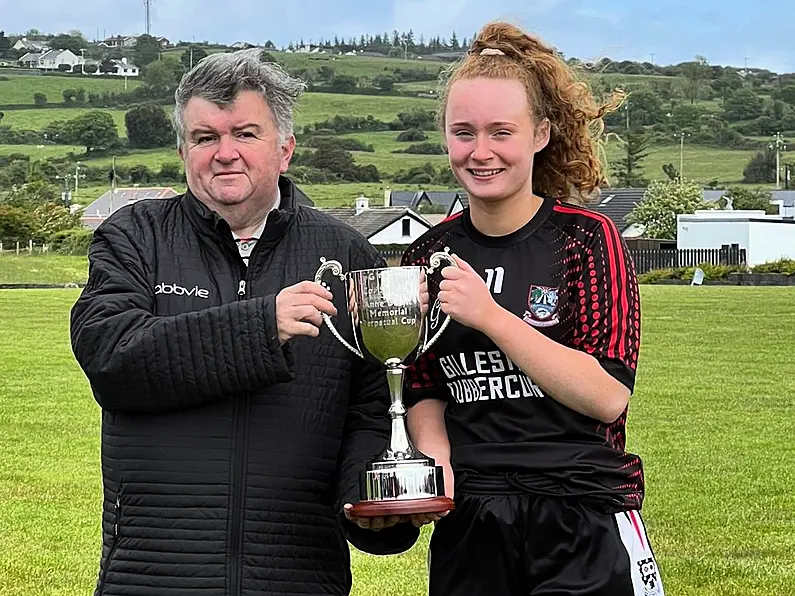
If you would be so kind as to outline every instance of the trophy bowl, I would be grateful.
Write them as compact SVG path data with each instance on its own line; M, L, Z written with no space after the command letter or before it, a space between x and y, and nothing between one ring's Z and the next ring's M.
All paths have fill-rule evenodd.
M352 514L361 517L368 517L443 512L454 508L453 500L445 495L443 468L435 463L434 459L420 452L412 442L407 429L405 408L402 397L404 372L407 358L413 354L418 357L434 343L449 323L449 318L445 318L435 335L429 338L422 293L426 278L445 261L453 266L457 266L448 252L437 252L430 257L430 267L410 266L360 270L344 273L340 262L323 258L314 280L328 287L321 279L327 270L345 283L353 332L353 345L343 338L327 314L321 313L326 324L337 340L359 357L376 361L385 367L390 394L390 409L391 428L388 442L381 454L366 465L360 476L360 502L353 505Z

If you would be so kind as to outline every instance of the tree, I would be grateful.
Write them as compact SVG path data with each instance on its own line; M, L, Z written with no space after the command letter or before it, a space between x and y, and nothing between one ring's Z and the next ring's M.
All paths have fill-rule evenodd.
M22 208L6 204L0 204L0 238L9 241L21 241L30 239L33 234L34 224L31 217L30 211Z
M191 46L180 56L180 62L183 66L185 70L189 70L201 60L207 56L207 52L203 48Z
M703 191L700 185L692 181L675 182L669 181L652 181L647 189L642 200L626 218L629 223L644 226L644 235L649 238L666 239L672 240L676 238L676 214L692 214L698 209L709 209L715 206L705 202L703 198Z
M150 169L145 164L138 164L131 167L129 171L130 181L134 184L148 184L154 177L154 176Z
M0 56L5 56L10 49L11 45L9 38L5 36L5 31L0 31Z
M387 93L393 91L395 83L395 79L388 75L379 75L374 78L374 82L375 86L379 88L383 92Z
M169 146L175 143L174 131L165 111L161 106L154 104L146 104L127 111L125 115L125 123L129 147L144 149Z
M53 234L59 232L77 227L79 223L80 213L72 213L68 207L50 202L37 206L33 211L31 216L34 226L32 237L33 241L45 242L49 240Z
M752 190L739 187L733 187L725 194L731 201L732 209L739 210L760 210L764 211L768 214L778 214L778 206L771 203L772 196L771 192L763 189L758 189ZM719 202L719 207L724 210L728 203L724 197Z
M684 95L692 104L700 98L702 89L710 78L712 73L706 58L702 56L696 56L694 61L683 63L681 66L681 72L685 79L683 90Z
M33 181L21 185L12 189L5 199L6 204L14 207L18 207L23 209L32 210L41 205L47 203L55 202L59 194L58 187L43 181Z
M167 181L171 182L176 181L182 181L182 170L179 162L167 162L161 164L160 170L157 176L160 181Z
M776 178L776 158L775 151L769 149L764 151L756 153L743 170L743 182L750 183L768 183L775 182Z
M45 105L47 102L47 97L44 93L38 92L37 92L33 94L34 102L35 105L40 106Z
M731 93L724 101L724 118L728 121L743 121L756 119L763 114L763 100L752 89L742 88Z
M725 102L726 98L734 91L742 87L743 83L742 80L738 74L734 72L724 72L720 77L712 81L711 86L714 92L718 94L723 102Z
M144 70L142 78L146 86L153 92L154 96L159 97L167 95L171 95L178 85L182 73L181 68L181 64L173 61L157 61L148 65Z
M773 97L786 103L792 106L795 106L795 84L790 83L773 92Z
M647 150L649 146L649 139L645 134L631 131L626 134L625 141L625 154L623 158L614 164L613 170L616 185L628 187L642 187L648 185L648 180L642 174L642 169L641 162L648 155Z
M115 72L117 67L116 63L109 57L102 60L99 66L100 72L107 74L111 74Z
M135 44L133 52L133 63L140 68L145 66L159 59L161 49L160 44L157 39L149 35L143 34L138 37Z
M661 101L659 96L652 90L644 87L634 91L630 95L627 104L629 112L629 119L632 126L645 125L653 125L663 120L663 114Z
M357 81L355 77L348 75L335 75L331 82L330 89L332 92L346 94L352 94L356 92Z
M97 150L105 150L118 143L118 133L116 125L110 113L104 111L95 110L85 113L65 123L64 128L69 138L73 143L85 146L87 154Z
M50 41L50 47L64 50L68 50L80 57L80 50L89 47L88 42L83 38L82 34L78 35L60 34L53 37Z

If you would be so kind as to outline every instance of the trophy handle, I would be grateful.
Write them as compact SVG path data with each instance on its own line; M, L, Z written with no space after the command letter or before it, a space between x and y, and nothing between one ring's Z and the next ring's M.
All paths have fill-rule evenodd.
M324 256L320 258L321 264L315 275L315 282L320 284L328 289L328 286L322 281L322 277L325 272L330 270L332 274L344 282L345 277L341 263L335 260L326 260ZM324 312L320 312L324 321L335 338L344 346L349 350L361 358L364 358L363 353L345 340L337 330L328 314Z
M449 248L445 248L444 251L434 252L429 259L429 266L426 270L426 275L429 275L439 268L443 260L453 267L459 267L449 252ZM449 315L445 315L445 317L437 332L428 340L428 328L426 325L424 345L418 351L417 356L421 355L431 347L445 330L449 324L451 319ZM429 304L429 310L431 308Z

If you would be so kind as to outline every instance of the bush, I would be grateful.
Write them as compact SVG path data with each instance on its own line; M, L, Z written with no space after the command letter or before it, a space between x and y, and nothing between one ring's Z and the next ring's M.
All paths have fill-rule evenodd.
M327 137L311 137L303 143L307 146L321 150L340 149L348 151L374 152L373 145L363 143L361 140L353 138Z
M783 274L791 276L795 275L795 260L791 259L782 259L758 265L752 268L752 273L774 273Z
M419 142L427 140L427 136L425 132L421 130L416 128L412 128L401 132L396 139L399 142Z
M444 148L438 143L421 143L419 144L413 144L404 149L392 151L395 153L418 154L421 155L441 155L445 154Z
M664 280L675 280L692 281L695 271L695 267L678 267L680 268L657 269L638 275L638 282L644 284L653 283ZM707 263L703 263L698 266L704 271L705 279L710 281L725 280L729 279L730 273L738 273L746 271L745 267L734 265L714 265Z
M55 233L50 239L50 250L59 254L69 255L84 256L88 254L88 250L93 234L93 230L81 229L71 229Z

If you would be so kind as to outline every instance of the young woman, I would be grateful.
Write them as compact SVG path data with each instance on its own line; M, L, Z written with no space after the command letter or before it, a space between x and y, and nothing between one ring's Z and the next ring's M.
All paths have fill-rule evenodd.
M601 106L550 48L510 24L498 23L485 26L447 83L440 117L452 171L469 196L469 208L431 229L407 250L403 264L425 264L430 253L449 247L461 267L442 269L443 282L431 283L430 327L433 332L447 314L454 320L436 344L407 371L406 402L410 404L409 427L418 448L446 467L457 507L437 522L430 544L430 596L526 595L631 596L663 595L660 577L639 511L645 494L641 459L625 450L625 424L629 397L633 391L640 336L639 296L634 270L621 237L611 220L578 204L597 193L604 176L594 148L603 115L617 108L623 98L617 95Z

